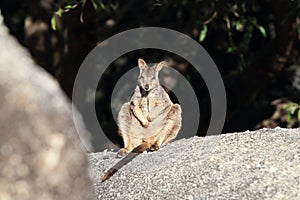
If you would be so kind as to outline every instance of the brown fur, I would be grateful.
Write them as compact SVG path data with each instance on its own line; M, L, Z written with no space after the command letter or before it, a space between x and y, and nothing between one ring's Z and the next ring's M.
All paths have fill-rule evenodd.
M173 104L165 90L160 85L158 77L159 70L166 64L163 61L152 67L148 67L144 60L140 59L138 61L140 72L138 80L138 84L129 102L127 102L122 106L118 116L118 121L119 133L124 142L124 147L119 150L118 157L122 157L130 152L124 159L128 161L121 160L122 166L129 162L132 158L132 154L141 153L148 149L154 151L158 150L163 145L174 139L177 135L181 127L181 108L179 104ZM115 169L110 171L115 173ZM106 175L108 178L112 175ZM131 159L127 159L128 155ZM118 162L117 166L121 166Z

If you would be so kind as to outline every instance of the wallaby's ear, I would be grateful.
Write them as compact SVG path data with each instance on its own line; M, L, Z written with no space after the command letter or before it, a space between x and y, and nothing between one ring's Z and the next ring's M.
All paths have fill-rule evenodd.
M143 59L139 58L138 61L138 66L140 69L144 69L147 65L145 61Z
M163 66L166 66L166 62L165 61L161 61L161 62L156 65L155 64L155 69L157 72L161 70Z

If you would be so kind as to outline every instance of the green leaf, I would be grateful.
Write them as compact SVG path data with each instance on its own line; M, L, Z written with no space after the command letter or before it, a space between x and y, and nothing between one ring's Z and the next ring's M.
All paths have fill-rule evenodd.
M199 42L201 42L205 40L207 33L207 29L208 31L207 25L203 25L203 28L199 35Z
M295 106L291 108L290 113L292 115L294 115L296 110L297 110L297 108L299 107Z
M91 0L91 2L95 10L99 9L98 8L98 4L94 1L96 0Z
M239 68L241 72L245 69L246 65L245 59L244 58L244 54L243 53L239 53L239 57L238 61L239 65Z
M290 104L283 106L283 108L281 109L286 110L292 105Z
M54 13L57 15L61 17L63 12L64 11L60 8Z
M82 4L81 6L84 7L86 3L86 0L81 0ZM91 0L93 1L95 0Z
M105 9L105 6L101 0L91 0L91 2L95 10L98 10L99 9L99 5L102 9Z
M235 26L236 30L240 32L242 32L244 29L245 25L240 21L236 21Z
M227 49L227 53L232 53L234 50L234 48L232 47L228 47Z
M265 39L267 36L266 31L263 26L257 25L256 26L256 27L260 32Z
M283 109L283 110L287 110L291 107L295 105L295 103L294 102L290 102L290 103L284 106Z
M104 6L103 2L101 2L100 5L102 9L105 9L105 4Z
M64 6L64 9L72 9L73 7L73 5L69 5L71 4Z
M287 116L287 123L290 123L291 121L292 115L291 117L290 112Z
M56 19L54 14L51 19L51 27L55 32L56 28Z
M300 108L298 111L298 116L297 116L299 123L300 121Z

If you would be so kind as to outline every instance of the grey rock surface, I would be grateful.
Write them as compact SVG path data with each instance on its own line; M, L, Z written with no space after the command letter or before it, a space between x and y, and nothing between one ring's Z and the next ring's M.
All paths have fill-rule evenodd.
M92 173L94 177L97 199L194 199L300 199L300 129L288 129L276 128L274 129L261 129L257 131L211 136L205 138L194 137L194 138L178 140L165 146L157 152L147 153L143 153L121 169L113 176L105 182L101 184L101 178L104 173L118 161L115 152L105 152L89 154L89 158L92 169ZM202 144L206 144L204 148Z
M66 200L93 199L93 186L90 178L88 162L86 152L80 142L74 126L72 118L71 105L55 80L41 68L35 65L27 51L22 48L14 38L9 35L8 30L4 25L2 17L0 14L0 130L0 200Z

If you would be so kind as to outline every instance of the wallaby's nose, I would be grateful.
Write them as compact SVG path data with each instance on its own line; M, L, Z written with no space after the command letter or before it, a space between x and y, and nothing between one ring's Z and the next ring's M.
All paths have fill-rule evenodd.
M149 89L149 85L147 83L145 86L145 90L148 90Z

